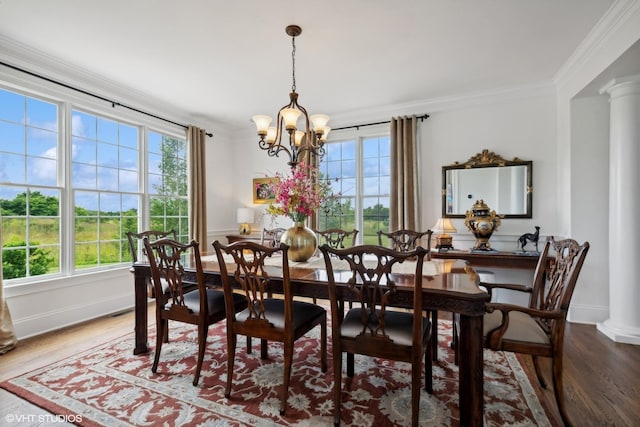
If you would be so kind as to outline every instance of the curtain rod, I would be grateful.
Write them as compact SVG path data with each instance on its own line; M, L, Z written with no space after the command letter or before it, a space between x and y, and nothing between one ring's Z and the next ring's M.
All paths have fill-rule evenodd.
M346 129L350 129L354 128L358 129L361 127L371 126L376 125L383 124L387 124L391 122L390 120L386 121L383 121L370 123L355 125L341 127L337 128L333 128L332 131L342 130ZM417 119L420 119L420 121L423 121L429 117L429 115L427 114L422 114L424 115L416 116Z
M141 110L137 108L111 100L102 96L68 84L54 80L50 78L1 61L0 64L15 70L46 81L81 93L101 100L110 103L114 109L116 106L125 108L129 110L173 124L187 129L188 126ZM213 133L205 133L207 136L212 137Z

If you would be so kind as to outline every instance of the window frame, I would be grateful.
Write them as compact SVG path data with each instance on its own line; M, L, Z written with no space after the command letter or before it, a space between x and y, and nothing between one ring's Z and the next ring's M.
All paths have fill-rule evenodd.
M55 187L3 181L0 186L24 188L25 190L41 188L51 189L60 192L59 209L59 247L58 251L59 265L57 272L4 280L4 288L33 285L39 282L83 275L89 273L100 273L130 267L130 262L122 254L119 262L79 269L75 268L75 209L73 205L74 193L77 189L72 186L72 136L71 127L73 111L78 111L125 124L136 128L138 133L138 184L136 193L117 191L116 194L137 194L140 198L137 217L139 229L146 229L149 223L149 200L147 176L147 132L153 132L183 140L188 151L186 130L182 126L171 124L132 110L118 109L111 105L84 94L79 94L72 90L45 83L37 79L0 73L0 90L16 93L23 96L55 104L58 110L57 125L57 183ZM187 195L187 220L188 218L188 193ZM120 253L130 254L128 249ZM101 191L97 185L95 191Z
M389 144L391 144L391 138L389 126L384 124L362 127L361 129L353 128L342 130L333 130L329 139L326 143L326 145L354 140L356 147L356 151L355 155L356 159L356 194L354 197L355 203L354 210L356 214L354 221L354 228L359 230L356 240L356 244L362 244L364 240L365 236L363 227L364 223L364 199L373 195L364 195L364 163L363 142L365 139L378 138L389 138ZM389 188L389 193L387 196L390 204L391 198L391 188ZM391 170L391 156L389 156L389 170ZM376 197L384 197L385 195L379 194ZM318 224L321 222L319 213ZM331 178L324 176L324 178Z

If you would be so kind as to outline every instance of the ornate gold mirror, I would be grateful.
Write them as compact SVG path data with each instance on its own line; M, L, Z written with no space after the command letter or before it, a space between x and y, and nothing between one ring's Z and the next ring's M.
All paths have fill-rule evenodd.
M466 211L471 209L476 201L482 200L504 218L532 218L532 161L527 161L516 158L510 161L506 160L499 155L485 149L480 153L476 154L464 163L456 162L449 166L442 166L442 217L464 218Z

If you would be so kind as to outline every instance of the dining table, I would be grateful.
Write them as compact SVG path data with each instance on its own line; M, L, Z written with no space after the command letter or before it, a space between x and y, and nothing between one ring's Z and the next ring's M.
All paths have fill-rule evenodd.
M483 319L486 304L490 298L489 294L478 286L479 278L472 266L463 260L433 259L424 262L422 280L423 306L424 310L436 310L459 314L459 402L461 426L482 426L484 408L483 401ZM293 295L319 299L329 299L326 268L322 257L314 257L306 262L289 262L290 284ZM134 355L148 353L148 285L151 275L149 263L133 263L135 310L135 338ZM400 308L413 308L412 299L414 279L413 274L409 270L396 273L393 278L397 287L391 298L391 304ZM214 251L200 254L207 286L221 287L220 268ZM333 268L337 283L338 298L348 298L346 279L348 275L346 269L334 263ZM281 261L275 261L269 268L271 292L280 293L282 289ZM196 283L195 269L190 260L185 260L185 282ZM224 261L230 265L229 271L234 272L230 259Z

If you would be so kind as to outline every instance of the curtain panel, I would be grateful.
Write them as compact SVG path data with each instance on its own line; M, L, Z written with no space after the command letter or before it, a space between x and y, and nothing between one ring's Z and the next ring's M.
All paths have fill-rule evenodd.
M417 119L415 115L410 117L404 117L392 118L390 122L391 150L391 192L389 225L390 231L403 229L418 230L419 220L418 180L417 151Z
M207 239L207 222L206 199L206 161L205 152L206 134L205 130L190 125L187 130L188 155L189 193L189 218L188 218L190 234L190 238L195 240L200 243L201 251L209 251Z

